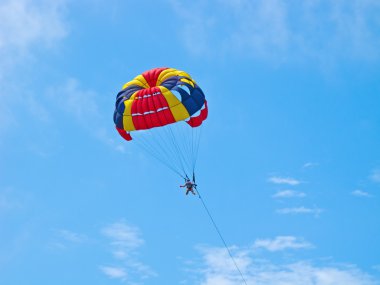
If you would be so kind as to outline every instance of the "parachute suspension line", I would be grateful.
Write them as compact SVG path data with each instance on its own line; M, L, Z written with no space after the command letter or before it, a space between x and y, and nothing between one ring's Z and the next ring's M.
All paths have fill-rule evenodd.
M182 178L189 177L194 173L198 150L200 142L200 137L202 126L198 127L192 128L185 122L179 122L176 124L172 124L164 126L160 128L155 128L148 131L136 132L134 137L137 145L147 153L155 158Z
M173 135L171 131L171 126L167 126L166 128L165 126L165 136L168 147L170 144L170 148L173 155L173 161L175 161L177 168L181 170L183 174L183 178L187 176L183 163L181 155L181 151L179 150Z
M174 146L178 156L181 163L181 165L182 169L186 176L187 176L187 174L185 168L186 160L184 156L184 155L181 150L171 127L170 125L168 129L170 133L170 137Z
M149 141L150 140L146 140L143 136L137 139L136 140L138 145L141 147L148 153L154 157L159 161L181 176L183 176L177 172L174 167L172 167L170 163L163 158L168 157L168 156L163 155L160 153L156 153L155 149ZM158 143L158 150L163 151L161 152L165 153L165 149Z
M153 144L148 138L148 140L143 137L141 139L144 144L148 146L152 153L155 153L155 149L157 148L158 152L157 152L156 156L160 157L162 161L164 161L168 160L167 164L168 163L170 163L171 157L166 148L161 144L161 140L158 139L154 141L157 147L154 147L152 144ZM166 160L163 158L167 158Z
M191 147L191 156L192 170L194 175L195 167L195 152L194 147L196 140L194 137L199 131L197 129L193 128L192 129Z
M186 153L182 143L186 137L181 134L181 128L180 128L175 124L171 124L168 129L169 131L169 137L171 138L174 148L176 151L178 160L181 162L181 165L183 169L187 176L187 168L186 157L185 155ZM182 122L178 123L181 124Z
M193 154L192 160L193 170L193 174L195 170L195 166L197 161L199 148L202 131L202 129L203 125L200 126L196 128L200 130L198 131L197 129L196 132L195 141L192 142L192 148L194 153ZM195 145L195 150L194 148ZM193 130L194 132L194 129Z
M183 122L179 122L179 124L172 124L157 128L152 129L148 132L135 133L135 141L143 144L145 150L149 148L149 154L151 154L161 162L165 161L164 165L168 166L168 164L178 172L182 172L181 178L191 174L191 159L190 152L186 149L190 149L191 139L190 141L191 136L189 126Z
M183 122L183 124L186 124L185 127L187 128L182 128L182 135L184 139L183 140L183 147L185 150L186 155L189 174L190 175L194 168L193 161L193 151L192 153L193 145L193 128L189 128L191 127L187 125L187 123Z
M192 133L191 131L192 136L191 141L191 154L193 170L193 178L194 176L195 167L194 162L194 128L192 128Z
M168 130L169 126L163 126L165 127L154 129L158 132L159 136L160 137L155 140L157 141L161 140L164 144L164 148L168 150L168 155L166 156L170 159L172 163L178 170L182 170L183 174L185 174L182 167L181 162L178 158L177 152L175 147L171 139L168 135Z
M167 157L171 160L172 164L176 166L178 170L179 169L182 169L183 175L182 177L186 176L186 174L179 156L178 155L178 151L176 151L176 147L172 140L170 141L166 138L170 137L166 134L165 136L162 132L164 132L168 133L167 129L171 127L170 126L166 126L161 129L157 130L158 133L160 137L160 140L167 146L162 148L170 150L170 152L166 152Z
M142 140L143 141L138 141L137 145L141 148L147 153L154 157L155 158L160 162L166 166L171 170L182 178L185 179L185 177L178 171L173 167L168 162L163 159L158 155L156 155L154 151L151 148L151 146Z
M182 134L182 142L183 154L187 154L185 156L186 160L186 164L188 168L187 167L190 176L192 168L191 159L191 135L190 137L191 130L189 130L189 126L184 122L183 121L184 128L181 128Z
M247 285L247 283L244 277L235 260L222 235L212 216L205 203L202 197L199 192L199 190L197 190L198 196L201 201L203 206L209 217L213 225L225 247L229 255L235 266L241 277L244 284Z
M141 144L142 148L151 155L181 177L184 178L186 174L185 174L184 170L182 174L180 173L181 167L180 162L178 159L178 155L176 154L174 146L172 146L169 140L169 136L165 135L165 128L157 128L148 133L144 133L136 134L136 138L135 140L138 144Z
M192 142L191 137L192 128L191 128L184 122L181 123L185 126L182 128L181 129L180 127L182 140L181 139L182 146L181 146L184 151L182 152L187 155L185 155L186 159L186 163L189 168L188 167L189 174L190 174L192 167L192 157L191 146Z

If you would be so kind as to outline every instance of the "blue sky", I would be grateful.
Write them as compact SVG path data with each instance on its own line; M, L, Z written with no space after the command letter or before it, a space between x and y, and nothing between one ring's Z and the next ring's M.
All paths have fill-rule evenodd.
M253 285L291 284L296 285L380 285L379 205L380 187L380 4L375 0L327 1L236 0L184 1L174 0L142 1L0 0L0 284L171 284L234 285L242 282L198 198L185 195L178 186L184 181L131 143L122 140L114 129L112 118L115 98L122 85L145 70L165 65L189 72L205 92L209 105L209 117L203 127L197 167L198 184L206 202L248 284Z

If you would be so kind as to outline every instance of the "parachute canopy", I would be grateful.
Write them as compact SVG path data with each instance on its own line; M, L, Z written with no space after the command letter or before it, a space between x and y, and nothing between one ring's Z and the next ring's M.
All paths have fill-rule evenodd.
M148 153L157 159L183 178L193 175L197 158L201 132L201 125L208 115L208 108L204 93L194 80L186 72L170 68L155 68L145 72L126 83L116 97L114 116L115 127L121 136L128 141L132 140L132 133L136 144Z
M117 95L116 100L114 116L114 122L117 130L121 136L127 140L132 140L130 132L152 129L184 121L192 128L200 126L207 117L208 113L207 103L204 93L192 78L186 72L170 68L156 68L144 72L125 84L122 89Z

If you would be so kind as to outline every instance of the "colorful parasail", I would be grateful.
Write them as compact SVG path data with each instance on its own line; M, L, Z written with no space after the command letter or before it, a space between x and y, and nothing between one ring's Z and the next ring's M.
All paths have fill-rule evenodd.
M186 72L170 68L156 68L144 72L125 84L122 89L117 95L114 116L114 122L117 130L121 136L127 140L132 140L130 132L150 129L163 126L181 121L185 121L190 127L199 127L207 117L208 113L207 103L204 93L192 78Z
M202 90L191 76L185 72L172 68L154 68L143 73L126 83L116 97L114 116L115 127L121 136L128 141L132 141L132 136L146 151L158 159L182 177L186 177L194 172L198 151L200 136L199 128L208 116L208 108L206 99Z

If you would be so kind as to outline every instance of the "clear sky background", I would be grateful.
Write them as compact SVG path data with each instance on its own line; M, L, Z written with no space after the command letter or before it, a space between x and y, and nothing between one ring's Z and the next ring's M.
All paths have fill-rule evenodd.
M325 1L321 0L290 1L274 0L159 0L155 1L47 0L0 0L0 285L134 284L234 285L243 284L198 198L184 195L180 178L117 134L112 119L115 97L123 84L149 68L166 66L188 71L203 89L209 102L209 117L203 128L197 169L199 189L249 285L380 285L380 3L376 0Z

